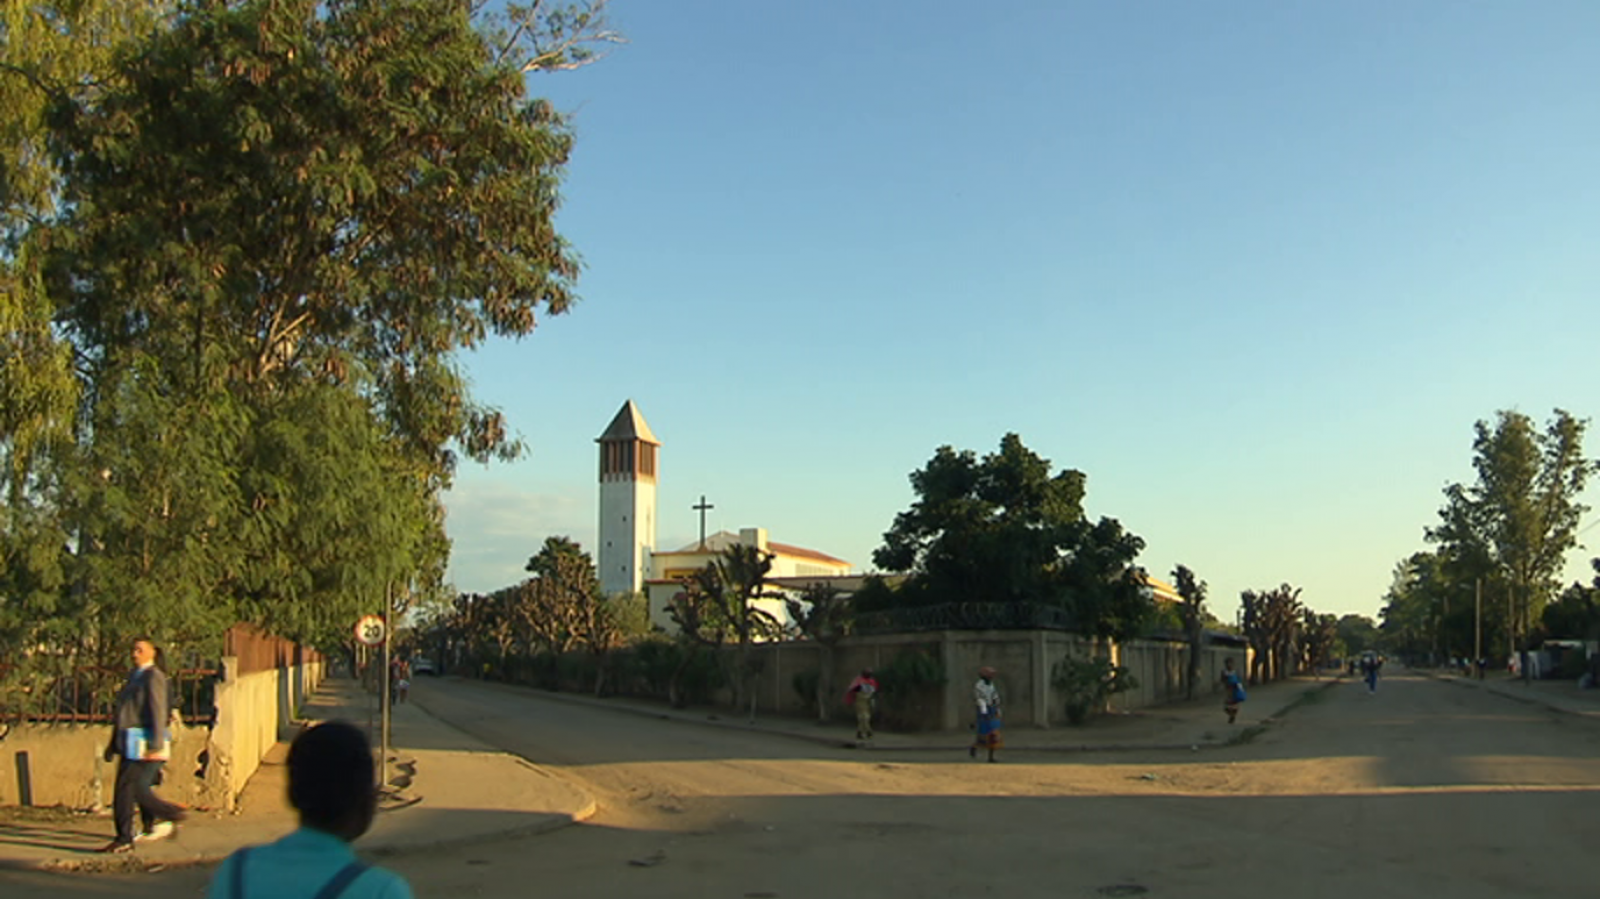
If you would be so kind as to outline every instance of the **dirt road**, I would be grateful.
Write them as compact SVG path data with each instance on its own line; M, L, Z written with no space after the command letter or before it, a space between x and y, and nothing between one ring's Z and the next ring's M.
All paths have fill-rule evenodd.
M1233 896L1262 889L1276 896L1448 896L1454 899L1592 892L1592 818L1600 793L1600 727L1466 687L1394 676L1374 695L1349 682L1323 692L1247 745L1210 752L1086 755L1012 753L996 766L927 752L863 753L564 704L521 690L466 683L425 683L418 694L431 710L473 734L577 778L597 794L602 812L590 823L553 834L383 860L408 876L421 897L716 897ZM122 880L29 876L6 896L59 895L197 896L206 872L180 871Z

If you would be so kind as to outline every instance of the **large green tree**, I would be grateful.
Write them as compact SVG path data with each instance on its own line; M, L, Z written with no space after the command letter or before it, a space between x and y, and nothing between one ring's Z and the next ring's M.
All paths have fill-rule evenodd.
M1110 517L1089 522L1082 509L1086 480L1084 473L1069 469L1052 474L1050 462L1028 449L1016 434L1006 434L997 452L982 457L942 445L927 465L909 476L918 500L898 515L873 558L882 570L910 575L894 595L897 605L924 606L954 603L1036 603L1068 609L1084 631L1100 637L1135 634L1153 610L1141 569L1134 563L1144 542Z
M572 142L563 117L527 92L525 75L587 63L589 42L613 40L600 2L509 7L475 25L472 7L436 0L126 4L7 4L0 25L0 225L0 464L7 501L0 516L0 644L10 651L53 643L44 621L80 638L146 628L167 639L216 638L222 624L241 617L297 639L335 641L356 613L377 610L390 583L437 589L448 550L439 495L450 484L458 457L509 458L520 448L500 414L473 400L456 355L492 336L519 337L571 305L578 260L554 227L560 177Z
M1592 559L1591 564L1597 574L1589 586L1577 581L1571 584L1553 601L1546 606L1541 617L1542 630L1547 637L1559 639L1600 639L1600 559Z
M1506 596L1503 605L1485 600L1485 610L1504 609L1502 625L1510 643L1525 648L1528 635L1555 589L1568 551L1577 546L1577 528L1586 507L1579 499L1596 464L1583 456L1582 442L1587 423L1558 408L1541 431L1525 413L1501 410L1493 422L1480 420L1474 427L1473 464L1477 477L1473 484L1449 484L1437 527L1427 530L1427 538L1440 545L1442 555L1458 564L1454 594L1460 596L1467 587L1466 575L1475 567L1503 584Z

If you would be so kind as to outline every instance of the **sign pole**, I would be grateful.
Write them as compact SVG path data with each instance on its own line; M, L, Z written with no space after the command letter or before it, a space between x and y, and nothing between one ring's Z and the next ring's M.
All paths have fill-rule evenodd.
M390 726L392 703L392 694L391 623L393 599L393 585L391 581L387 586L385 595L383 651L382 655L383 669L381 680L381 754L378 769L379 787L380 793L387 785L387 767L389 756Z

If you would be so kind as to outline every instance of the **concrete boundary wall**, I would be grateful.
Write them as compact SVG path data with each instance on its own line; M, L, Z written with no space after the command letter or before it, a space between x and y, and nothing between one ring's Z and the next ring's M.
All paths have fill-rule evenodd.
M216 719L211 727L180 727L175 733L172 757L163 770L162 795L191 805L232 810L240 792L287 725L294 720L297 707L321 684L326 663L320 658L277 669L238 675L238 658L224 657L215 695ZM112 734L109 724L27 724L6 729L0 724L0 805L21 805L23 783L28 785L32 805L95 808L111 804L117 763L104 763L102 753Z
M922 652L940 661L948 681L913 710L900 710L902 720L910 719L914 728L952 730L966 727L975 717L971 693L979 666L996 667L1009 726L1051 727L1066 724L1065 700L1051 684L1054 667L1068 655L1085 658L1103 654L1128 667L1140 686L1112 699L1112 709L1127 711L1182 700L1186 696L1183 680L1190 648L1185 643L1137 640L1114 644L1058 632L1037 631L949 631L855 637L843 640L828 654L817 643L804 641L766 643L751 648L752 661L759 668L754 687L758 711L793 715L815 714L815 708L794 687L796 675L817 673L826 655L831 655L831 684L839 699L832 714L843 719L849 711L842 698L845 687L862 668L885 669L900 652ZM1244 648L1214 645L1203 648L1196 697L1221 695L1220 677L1224 659L1232 656L1239 671L1247 670ZM718 699L731 701L731 693L724 689Z

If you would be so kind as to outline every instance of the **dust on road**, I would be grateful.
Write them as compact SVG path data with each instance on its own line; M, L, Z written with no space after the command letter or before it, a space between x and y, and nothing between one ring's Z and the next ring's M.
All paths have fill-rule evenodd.
M1449 896L1453 899L1589 891L1591 853L1584 836L1600 782L1600 728L1473 689L1417 678L1387 679L1376 696L1351 683L1323 692L1247 745L1210 752L1084 755L1007 753L1001 765L971 762L961 753L863 753L564 704L511 688L467 683L428 684L421 698L433 712L479 737L552 767L595 791L602 809L590 823L549 835L383 859L410 878L420 897L712 897L1233 896L1260 888L1291 896ZM123 896L196 894L205 872L175 872L118 882ZM50 880L53 891L90 895L111 880Z

